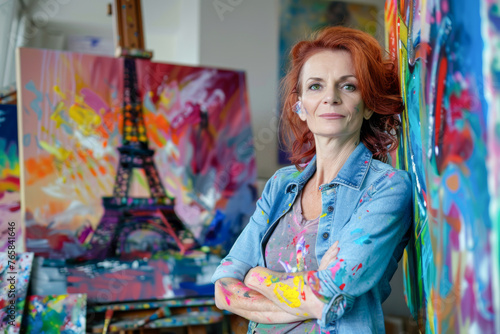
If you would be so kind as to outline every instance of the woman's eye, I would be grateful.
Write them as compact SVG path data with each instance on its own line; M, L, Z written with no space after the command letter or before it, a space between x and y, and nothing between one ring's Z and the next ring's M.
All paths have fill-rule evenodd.
M348 91L355 91L356 89L356 87L355 86L350 84L347 84L343 86L344 89Z
M318 90L322 87L321 86L320 84L313 84L309 86L309 89L312 90Z

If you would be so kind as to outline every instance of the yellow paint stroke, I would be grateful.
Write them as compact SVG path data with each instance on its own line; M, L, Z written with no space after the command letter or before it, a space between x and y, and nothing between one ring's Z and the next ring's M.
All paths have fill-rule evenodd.
M20 168L18 163L14 164L13 165L7 162L7 166L3 167L3 169L0 169L0 179L6 178L10 176L15 176L19 177L20 175Z
M60 161L64 161L70 157L71 151L67 150L62 147L55 147L44 141L40 140L39 144L42 148L53 156L58 160Z
M325 217L327 214L328 213L324 213L319 217L321 218Z
M273 290L275 294L279 301L287 305L292 308L296 308L301 305L300 294L304 288L304 280L302 276L295 276L293 280L293 286L290 286L281 282L276 282ZM270 286L273 282L271 281L272 275L268 275L264 281L267 286Z
M56 92L61 98L61 99L65 100L66 99L66 95L61 91L59 86L57 85L56 84L53 88L54 92Z
M94 131L101 123L101 119L99 115L94 112L94 111L75 104L71 106L69 112L69 116L73 121L77 123L79 128L85 136L91 135Z
M65 121L61 115L65 108L65 106L63 102L59 102L56 107L54 111L50 117L50 119L56 122L56 128L59 128L62 124L66 124L69 125L69 124L66 120Z

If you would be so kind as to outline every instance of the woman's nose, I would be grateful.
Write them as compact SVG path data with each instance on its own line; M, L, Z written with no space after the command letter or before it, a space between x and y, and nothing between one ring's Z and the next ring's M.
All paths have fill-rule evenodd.
M326 104L340 104L341 102L341 100L339 94L335 91L333 91L331 92L325 96L323 103Z

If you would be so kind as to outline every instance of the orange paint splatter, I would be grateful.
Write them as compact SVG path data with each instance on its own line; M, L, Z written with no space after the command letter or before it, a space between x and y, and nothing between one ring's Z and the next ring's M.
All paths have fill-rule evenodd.
M46 156L47 157L34 158L30 158L25 161L26 170L28 174L27 180L27 184L30 185L34 184L37 181L51 174L55 171L55 168L52 157Z
M106 175L107 172L105 167L103 166L99 166L99 171L102 175Z
M89 170L94 177L97 177L97 173L94 168L90 167L89 166Z
M455 192L458 190L459 186L459 181L458 176L457 174L453 174L446 179L446 184L449 189L453 192Z

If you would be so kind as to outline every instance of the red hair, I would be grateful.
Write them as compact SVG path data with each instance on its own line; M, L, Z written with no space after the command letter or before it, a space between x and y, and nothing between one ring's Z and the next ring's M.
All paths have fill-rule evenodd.
M400 123L398 115L403 111L403 104L400 92L400 85L396 66L390 59L384 60L382 56L382 49L376 39L367 33L349 28L336 26L320 30L315 39L298 42L292 49L290 53L290 68L282 83L283 113L282 111L281 133L290 155L290 160L301 171L299 164L310 160L316 152L314 138L306 123L302 121L293 109L301 93L300 77L302 68L306 61L313 55L324 50L342 50L350 52L364 105L375 112L369 120L364 120L361 129L360 139L373 154L375 159L387 162L389 152L397 148L399 135Z

